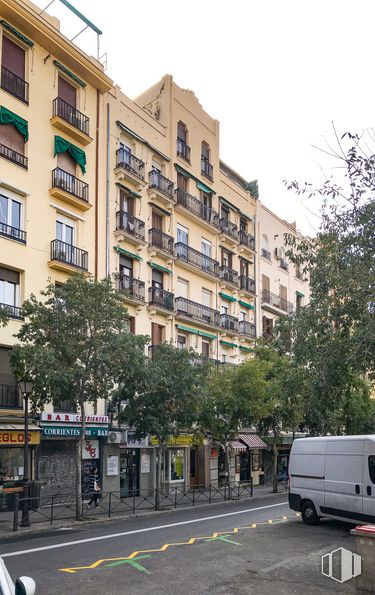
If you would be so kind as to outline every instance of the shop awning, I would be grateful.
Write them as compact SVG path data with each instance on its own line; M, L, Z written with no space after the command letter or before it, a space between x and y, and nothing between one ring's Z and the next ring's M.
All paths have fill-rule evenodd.
M132 253L120 247L116 246L114 246L114 250L120 254L136 260L141 261L142 259L139 255Z
M86 171L86 156L85 152L60 136L56 135L54 145L54 156L60 153L68 152L74 160L81 168L83 175Z
M239 439L243 442L251 449L267 449L268 447L267 445L261 438L254 434L239 434Z
M152 262L150 263L149 263L151 267L152 268L171 275L174 273L169 269L156 263Z
M247 449L245 445L238 441L232 441L230 442L229 443L229 447L233 450L239 452L246 452Z
M239 300L239 304L244 307L248 309L254 309L254 305L251 304L243 301L241 300Z
M58 61L54 59L53 63L55 66L70 78L76 82L76 83L82 87L86 87L86 83L66 67Z
M7 22L4 20L0 20L0 23L14 35L19 38L19 39L30 47L34 47L34 42Z
M14 126L19 133L24 137L24 141L27 142L29 137L28 128L28 122L24 119L9 110L2 105L0 108L0 124L6 125L10 125Z
M229 295L222 292L219 292L219 296L220 295L222 299L232 302L236 302L238 300L232 296Z

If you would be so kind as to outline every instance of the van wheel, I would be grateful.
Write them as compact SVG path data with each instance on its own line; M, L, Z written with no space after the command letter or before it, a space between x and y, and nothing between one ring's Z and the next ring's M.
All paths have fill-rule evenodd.
M315 525L319 524L320 520L320 518L317 514L314 504L311 501L307 500L302 504L301 509L302 519L305 524L310 525Z

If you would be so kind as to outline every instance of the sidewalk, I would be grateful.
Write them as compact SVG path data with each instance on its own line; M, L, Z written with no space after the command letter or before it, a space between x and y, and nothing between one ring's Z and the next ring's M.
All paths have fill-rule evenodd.
M49 532L65 528L79 528L97 523L121 520L137 517L149 516L166 513L176 509L172 507L168 507L157 511L146 509L141 509L134 515L131 513L126 513L112 514L109 518L102 507L97 513L95 509L90 511L86 514L92 514L81 521L76 521L73 517L54 520L52 525L48 520L39 522L32 522L31 526L27 528L18 527L18 531L13 532L13 512L0 512L0 539L27 535L44 532ZM195 504L194 508L210 507L213 504L226 504L229 506L234 503L247 501L260 500L275 495L272 490L272 485L268 484L264 486L255 486L253 489L253 497L245 497L240 499L226 500L218 500L210 503L199 503ZM179 506L176 510L183 510L194 509L190 504L185 506ZM279 484L279 495L287 495L285 488ZM19 511L19 521L23 512Z

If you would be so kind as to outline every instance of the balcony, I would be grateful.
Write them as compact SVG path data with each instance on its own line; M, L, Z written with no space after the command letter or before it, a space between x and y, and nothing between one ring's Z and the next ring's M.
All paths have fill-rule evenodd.
M229 334L232 334L237 335L239 332L239 322L238 318L235 317L228 314L221 314L220 317L220 325L223 331L225 331Z
M253 323L246 321L243 320L239 322L239 335L240 335L247 338L254 339L256 338L256 325Z
M189 163L190 163L190 152L191 152L190 148L182 138L177 137L177 155Z
M206 157L202 156L201 159L201 174L203 175L211 181L213 181L213 167L212 165Z
M286 271L288 271L288 264L286 260L282 258L281 257L279 264L280 268L281 268Z
M119 182L129 182L138 190L139 190L146 185L144 170L145 163L133 155L130 150L124 147L120 147L116 152L116 162L115 173Z
M17 385L12 385L0 384L0 409L18 409L22 410L23 408L22 400L19 394Z
M192 219L204 224L211 229L212 226L219 230L219 216L216 211L203 203L197 198L178 187L175 191L177 206L182 207L187 211L186 215L190 215Z
M241 249L246 249L252 252L256 251L255 250L255 237L251 235L244 230L240 230L239 234L239 238L240 244L239 251L241 251Z
M164 313L170 313L174 312L174 294L161 288L155 286L149 287L149 309L155 310Z
M119 274L116 280L116 288L121 294L125 301L132 303L145 304L145 283L138 279L123 274Z
M151 255L158 254L165 256L169 259L174 258L174 238L156 228L151 228L149 231L149 250L151 253Z
M199 269L205 276L218 278L219 274L219 264L217 261L210 257L181 242L175 244L177 258L182 266L184 266L189 269Z
M262 289L262 308L267 309L277 314L289 314L293 313L293 305L292 303L276 294L272 293L266 289Z
M52 125L84 145L88 144L93 140L89 135L89 117L82 113L73 106L61 98L58 97L53 100L53 114L51 120Z
M0 143L0 156L23 168L27 170L28 168L28 158L13 149L8 147Z
M261 251L261 256L266 259L270 261L271 261L271 252L270 252L264 248L262 248Z
M220 327L220 312L204 305L194 302L186 298L180 297L175 298L175 307L177 312L176 316L189 319L211 327Z
M158 171L158 170L154 169L149 172L149 187L148 192L151 199L158 203L161 203L162 206L168 206L171 211L171 205L175 203L174 194L174 183L170 180L164 176Z
M225 217L219 219L219 225L221 233L219 237L221 241L224 245L227 244L232 248L234 244L239 242L239 232L237 226Z
M26 81L9 70L3 66L1 68L1 88L15 97L26 104L30 103L29 102L29 85Z
M89 188L88 184L65 171L59 168L55 168L52 172L52 186L49 192L50 195L63 201L66 203L75 207L82 211L86 211L93 206L89 203Z
M226 266L220 266L219 273L222 287L223 286L227 285L232 286L238 286L239 280L238 276L238 272Z
M14 227L10 226L5 223L0 222L0 236L2 236L24 244L26 244L26 232Z
M0 309L4 309L5 310L8 317L13 319L24 320L24 316L23 315L22 310L20 307L13 305L6 304L0 303Z
M48 263L50 267L67 272L73 272L77 270L84 271L88 271L88 252L77 247L57 239L51 241L51 259Z
M138 246L146 245L145 238L145 223L141 220L131 215L124 211L120 210L116 212L116 228L114 232L115 237L120 241L126 240Z
M240 289L250 294L255 295L255 280L249 277L241 275L239 278Z

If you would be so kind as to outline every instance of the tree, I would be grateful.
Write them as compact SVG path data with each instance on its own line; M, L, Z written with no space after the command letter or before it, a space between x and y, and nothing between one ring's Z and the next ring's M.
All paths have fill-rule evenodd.
M134 429L136 437L141 438L150 433L156 437L158 446L157 488L165 488L165 457L168 440L171 436L176 436L182 432L192 432L195 428L199 401L201 397L204 384L204 367L192 365L194 353L190 351L177 349L171 345L165 343L158 346L147 363L144 377L137 390L125 393L126 387L119 390L117 398L122 400L127 399L127 406L119 419L126 422Z
M225 471L228 483L230 487L230 441L237 438L241 428L254 424L268 412L265 404L266 386L265 378L266 368L263 364L255 360L249 360L238 367L216 366L209 368L207 378L207 384L200 410L199 425L202 433L208 435L212 442L223 449L225 458Z
M127 313L121 297L114 289L109 279L98 281L87 279L82 275L74 275L61 287L50 284L41 293L42 301L33 295L23 303L23 309L26 319L17 336L19 344L14 347L12 354L12 362L18 377L26 375L33 380L32 407L36 410L42 410L48 402L56 404L63 400L68 400L79 409L82 417L80 437L77 442L76 457L76 515L79 520L82 515L82 499L81 472L82 450L85 438L85 412L87 403L96 404L99 399L107 399L114 390L120 373L129 363L129 358L134 351L139 349L140 340L129 333Z
M9 319L8 314L7 308L1 307L0 308L0 328L7 325Z

